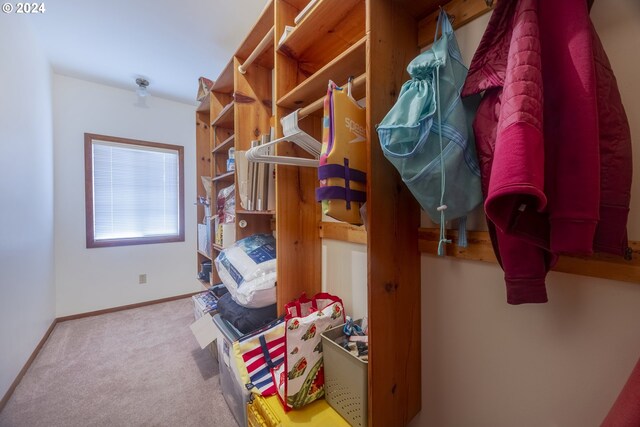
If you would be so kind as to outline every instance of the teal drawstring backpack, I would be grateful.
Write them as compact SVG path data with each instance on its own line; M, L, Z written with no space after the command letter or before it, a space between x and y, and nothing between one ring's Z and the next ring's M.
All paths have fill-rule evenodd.
M444 244L450 242L445 235L445 222L459 218L459 245L466 248L466 215L482 202L481 178L471 124L479 102L479 97L461 98L460 93L468 72L463 63L453 29L445 11L440 9L433 46L418 56L408 65L407 70L412 78L403 85L397 102L377 127L378 134L383 152L388 160L393 164L416 199L432 220L440 225L439 256L444 254ZM441 38L437 38L440 26L442 30Z

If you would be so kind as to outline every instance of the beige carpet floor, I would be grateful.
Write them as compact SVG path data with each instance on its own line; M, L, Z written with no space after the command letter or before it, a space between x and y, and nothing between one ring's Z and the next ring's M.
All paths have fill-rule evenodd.
M0 415L0 427L147 426L199 426L238 427L220 392L218 368L208 350L201 350L188 327L194 320L192 303L189 298L130 310L59 323Z

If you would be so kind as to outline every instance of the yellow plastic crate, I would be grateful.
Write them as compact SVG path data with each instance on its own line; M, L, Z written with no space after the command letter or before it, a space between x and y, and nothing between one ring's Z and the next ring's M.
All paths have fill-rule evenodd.
M248 404L248 409L249 413L255 413L264 424L265 427L273 427L280 426L281 422L279 418L275 415L266 400L267 399L257 396L253 401ZM257 424L261 427L263 425Z
M276 395L265 398L257 395L253 401L247 405L247 409L250 420L253 416L255 421L249 422L250 427L296 427L300 426L315 427L321 426L342 427L350 427L349 423L342 418L324 399L320 399L302 408L285 413L281 403ZM264 421L264 425L259 423ZM256 417L256 413L260 418Z
M254 405L248 403L248 410L247 415L248 413L247 419L249 427L269 427L269 425L258 411Z

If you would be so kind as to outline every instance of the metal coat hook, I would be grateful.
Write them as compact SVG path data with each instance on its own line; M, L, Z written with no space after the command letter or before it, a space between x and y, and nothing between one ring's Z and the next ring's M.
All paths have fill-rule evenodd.
M624 259L628 261L632 261L633 259L633 250L631 247L627 247L625 251L624 258Z
M455 22L456 16L447 12L441 5L439 8L441 12L444 11L447 17L452 24ZM485 2L487 2L491 1L492 4L493 2L493 0L485 0ZM437 21L437 18L436 19Z

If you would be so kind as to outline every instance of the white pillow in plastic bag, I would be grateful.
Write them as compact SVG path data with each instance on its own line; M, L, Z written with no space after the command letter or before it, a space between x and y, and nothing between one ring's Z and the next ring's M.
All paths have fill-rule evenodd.
M254 308L260 308L276 303L276 248L274 236L267 234L257 234L238 241L228 248L223 250L215 260L215 265L221 280L225 285L236 303L245 307Z

